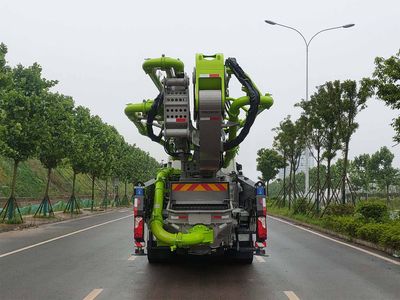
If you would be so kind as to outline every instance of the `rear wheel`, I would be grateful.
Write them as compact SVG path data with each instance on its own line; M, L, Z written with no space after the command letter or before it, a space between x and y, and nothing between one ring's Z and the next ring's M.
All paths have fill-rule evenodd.
M234 248L230 249L227 254L230 259L234 262L244 264L252 264L253 260L254 252L252 246L252 242L250 241L241 241L240 244L239 250L237 249L235 244L234 243Z
M167 247L167 249L161 248L162 249L156 248L148 248L147 250L147 254L148 262L151 264L163 263L168 262L172 259L172 256L170 251Z
M158 247L157 248L156 243L153 239L153 235L149 230L148 234L149 238L147 242L147 255L148 261L150 264L154 264L167 262L171 260L172 259L172 255L171 250L167 247Z
M226 255L227 255L228 259L232 261L233 262L243 264L252 264L253 260L253 251L239 251L231 249Z
M253 252L247 252L249 251L243 252L235 251L232 256L232 258L235 262L243 264L252 264L253 260Z

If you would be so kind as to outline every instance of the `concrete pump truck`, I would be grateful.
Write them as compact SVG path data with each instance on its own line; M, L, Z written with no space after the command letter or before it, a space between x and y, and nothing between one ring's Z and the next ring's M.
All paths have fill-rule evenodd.
M234 161L240 144L244 141L258 114L272 106L273 100L269 94L263 95L250 78L242 69L234 58L224 59L222 54L209 55L197 54L192 79L192 87L181 60L163 56L159 58L144 60L143 69L157 87L159 94L153 99L127 105L125 113L141 134L162 145L169 156L169 162L160 169L153 180L134 186L134 234L135 253L143 253L146 248L149 263L165 262L176 255L223 255L244 263L252 263L254 253L265 253L267 235L265 186L263 182L253 182L242 174L241 166ZM230 97L228 87L232 75L242 84L242 91L247 95L237 98ZM192 89L193 96L189 97Z

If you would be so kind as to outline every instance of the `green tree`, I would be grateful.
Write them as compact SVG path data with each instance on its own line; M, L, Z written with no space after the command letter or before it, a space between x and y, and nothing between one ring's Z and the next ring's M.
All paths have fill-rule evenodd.
M323 159L322 154L323 149L324 133L323 120L321 116L323 112L324 99L319 93L318 91L312 95L309 101L303 100L299 103L295 105L303 109L302 116L305 120L305 129L306 143L307 147L315 151L309 151L315 160L317 165L315 169L316 175L315 182L310 186L315 186L315 199L316 209L318 213L320 209L320 195L321 185L320 174L321 176L320 169L321 163Z
M360 87L358 89L356 81L351 80L347 80L341 83L341 114L340 116L341 120L339 129L342 140L343 159L342 163L341 186L341 198L342 204L346 204L346 195L345 191L347 178L349 145L352 136L358 127L358 124L355 120L359 112L366 108L366 102L373 94L373 85L371 80L367 79L363 79L360 83Z
M383 147L371 156L370 163L371 177L375 179L375 180L381 188L385 190L386 194L387 203L389 204L390 200L389 195L389 190L390 186L396 184L399 179L400 173L399 169L395 169L392 165L394 155L387 147Z
M122 143L124 142L123 138L119 135L118 131L112 126L104 124L103 129L103 138L98 140L100 141L99 147L102 152L104 165L103 171L101 177L105 180L106 184L105 195L103 201L103 206L107 207L108 197L108 182L109 178L113 176L114 165L119 147L121 147ZM119 200L118 189L117 191L115 201L115 205L119 205Z
M117 151L116 160L114 164L114 169L113 174L117 177L124 183L124 195L121 202L122 205L128 205L129 201L127 191L128 182L130 179L130 173L131 161L135 159L133 155L134 153L132 146L125 142L123 142Z
M287 125L285 124L286 120L286 119L280 123L279 127L272 129L277 133L274 137L273 146L282 156L285 162L289 161L288 160L289 144L290 143L288 135L285 132L285 128ZM282 184L283 194L283 204L285 207L286 203L287 186L286 181L286 167L284 167L284 171ZM289 192L289 199L288 203L290 208L291 197ZM290 179L291 177L291 173L292 171L290 169ZM289 185L290 187L290 183L289 181Z
M274 149L269 149L263 148L257 151L257 170L261 172L261 177L259 178L267 183L266 187L267 197L269 197L269 185L270 181L274 179L279 172L279 170L285 167L286 163L281 155Z
M289 116L283 120L278 127L274 129L277 134L274 139L274 146L279 152L284 153L284 157L286 157L289 163L290 170L289 173L289 207L290 209L292 193L294 198L298 197L297 196L296 191L296 171L299 165L301 155L304 150L306 146L306 139L305 130L306 126L305 119L301 118L294 122L291 121L290 116Z
M358 191L365 191L368 199L368 193L370 188L370 184L372 180L371 168L370 163L371 165L371 158L369 154L361 154L353 159L353 160L350 164L350 180L353 186L355 186Z
M74 109L73 128L73 134L70 143L70 150L67 157L73 172L71 195L64 212L76 213L80 213L80 209L75 195L76 179L77 174L81 173L86 174L90 172L90 160L93 156L92 149L93 151L93 139L90 131L92 120L90 110L81 106L79 106Z
M6 113L3 108L2 104L4 100L4 97L9 89L12 82L11 72L11 68L7 65L6 56L7 52L7 48L5 44L1 43L0 46L0 149L3 149L8 146L4 142L5 128L3 124L3 120L5 119Z
M328 203L330 201L332 184L331 179L331 166L332 160L336 155L337 151L341 149L341 130L343 121L341 118L342 106L341 100L342 88L339 80L332 82L328 82L318 88L318 97L321 97L318 115L321 119L323 134L322 146L324 149L323 158L325 158L327 162L326 186Z
M386 59L382 57L375 58L375 70L373 76L377 89L377 93L378 97L384 101L386 105L394 109L400 109L400 49L397 54ZM396 134L393 138L395 142L400 143L400 116L393 120L392 126L394 127Z
M95 197L95 181L104 175L106 166L105 149L110 142L108 127L103 122L99 116L90 116L86 137L88 150L91 155L87 159L86 163L87 169L87 173L90 174L92 182L91 191L91 210L93 211L94 207Z
M49 196L49 186L50 186L52 170L58 166L67 156L70 150L70 141L73 134L73 113L74 103L73 98L56 93L48 93L41 98L44 106L43 114L44 120L41 124L42 131L41 132L42 137L38 153L38 157L43 165L47 170L47 182L44 197L34 216L39 216L43 213L43 216L54 215Z
M339 158L331 167L331 174L332 186L336 188L336 190L339 186L341 188L342 177L344 165L344 162L342 158Z
M0 109L2 111L1 126L3 133L2 139L4 146L1 150L3 155L13 161L13 174L11 184L11 192L8 200L1 214L3 222L6 217L8 222L22 222L22 217L19 211L15 195L15 190L18 166L20 162L27 160L37 154L37 149L41 142L43 131L42 125L44 121L43 114L43 104L42 97L47 93L49 88L55 85L57 81L49 81L42 77L42 69L36 62L32 66L26 67L19 65L12 69L10 74L12 82L2 90L1 94Z
M325 165L321 163L317 168L317 166L310 169L309 172L310 186L317 186L317 184L321 182L325 182L326 178L326 167ZM317 199L318 191L319 190L315 189L315 199ZM316 205L318 204L316 200Z

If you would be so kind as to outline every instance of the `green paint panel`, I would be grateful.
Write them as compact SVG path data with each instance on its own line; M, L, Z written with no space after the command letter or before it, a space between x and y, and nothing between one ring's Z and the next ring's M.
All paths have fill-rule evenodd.
M221 105L224 106L225 94L225 71L224 58L223 54L218 54L212 55L196 54L196 58L195 91L195 110L198 111L198 106L199 90L221 90L222 97L222 101Z

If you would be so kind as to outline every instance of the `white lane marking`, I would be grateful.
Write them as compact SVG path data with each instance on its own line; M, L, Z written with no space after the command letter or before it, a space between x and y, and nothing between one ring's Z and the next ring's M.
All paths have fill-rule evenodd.
M263 257L256 255L253 257L255 258L257 262L264 263L265 263L265 259Z
M104 289L99 288L101 289L94 289L82 300L92 300L96 298L103 290Z
M134 261L136 258L137 257L133 255L129 257L128 260L130 261Z
M285 295L287 296L289 300L300 300L297 296L293 291L284 291Z
M351 248L362 252L381 259L394 264L396 265L400 265L400 261L395 260L364 249L345 242L332 238L320 233L311 230L281 219L275 217L269 216L269 218L271 218L275 220L286 224L297 228L315 235L323 238Z
M18 253L26 250L46 244L60 239L80 233L91 229L106 225L123 219L130 218L132 217L132 215L128 215L128 216L121 217L113 220L91 226L66 234L47 240L31 245L6 253L0 255L0 258L4 258L4 257Z

